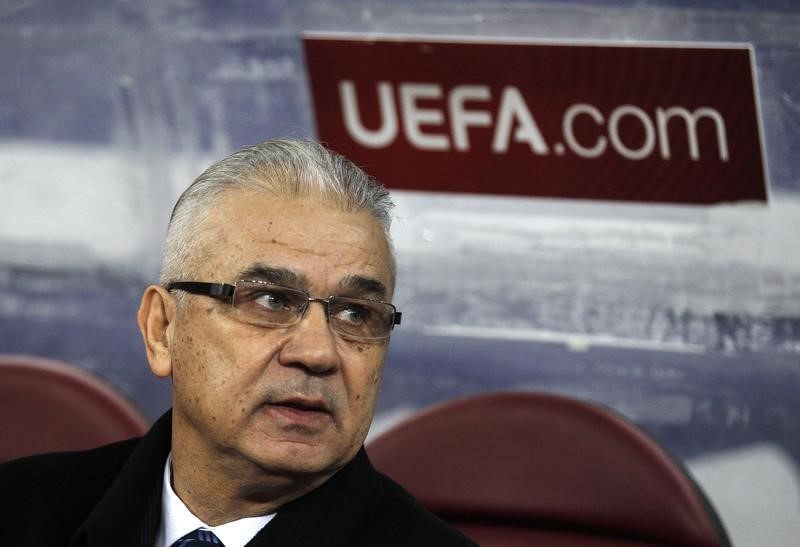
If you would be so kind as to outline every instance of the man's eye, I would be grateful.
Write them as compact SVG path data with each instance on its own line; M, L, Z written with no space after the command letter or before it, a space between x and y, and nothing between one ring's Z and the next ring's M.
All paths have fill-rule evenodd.
M351 304L349 304L336 312L336 316L338 320L354 325L360 325L368 322L370 318L370 311L367 307Z
M261 292L252 296L252 302L267 310L282 310L289 307L286 296L282 294L274 292Z

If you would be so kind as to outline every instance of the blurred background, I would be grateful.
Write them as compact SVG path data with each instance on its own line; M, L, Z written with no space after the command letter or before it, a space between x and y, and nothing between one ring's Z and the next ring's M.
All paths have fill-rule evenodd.
M250 1L0 0L0 353L37 355L71 362L109 382L153 420L169 407L170 384L150 376L134 317L143 287L157 279L162 239L171 207L179 193L211 162L240 147L274 136L315 137L315 126L300 33L312 31L563 40L731 42L752 44L760 99L770 198L767 204L740 203L703 207L394 191L397 208L393 234L400 263L395 302L405 315L394 335L373 435L430 404L467 394L504 389L550 391L602 402L633 419L688 465L720 511L736 546L796 546L800 531L800 209L800 6L792 1L686 1L340 0Z

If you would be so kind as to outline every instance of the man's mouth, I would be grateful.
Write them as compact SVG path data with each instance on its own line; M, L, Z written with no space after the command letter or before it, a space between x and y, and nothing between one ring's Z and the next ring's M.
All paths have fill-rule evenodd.
M295 409L300 411L319 412L329 413L329 410L324 400L318 399L294 398L287 399L273 403L278 406L282 406Z
M300 397L292 397L266 403L266 411L277 421L300 426L312 426L329 420L333 418L333 414L329 406L323 399Z

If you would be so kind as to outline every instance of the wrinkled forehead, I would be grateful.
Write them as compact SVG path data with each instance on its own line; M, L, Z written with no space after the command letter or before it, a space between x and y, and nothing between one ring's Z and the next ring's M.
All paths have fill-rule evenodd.
M295 278L303 281L303 289L319 291L334 290L346 279L369 279L386 287L387 296L391 295L394 285L393 265L390 245L380 224L368 212L347 210L320 197L279 197L265 192L241 191L224 195L210 211L199 239L198 256L204 257L195 264L197 274L214 281L235 282L263 265L293 273Z

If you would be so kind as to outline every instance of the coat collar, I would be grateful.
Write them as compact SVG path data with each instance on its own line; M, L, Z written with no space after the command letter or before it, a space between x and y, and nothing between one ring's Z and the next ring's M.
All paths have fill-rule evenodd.
M171 448L172 414L171 410L162 416L136 446L109 489L73 537L70 547L104 545L151 547L154 543L160 522L161 510L163 468ZM279 508L277 516L251 540L247 547L257 547L281 545L313 545L319 547L351 544L351 538L370 521L370 517L383 498L383 488L380 477L371 465L363 446L353 460L317 489Z
M158 420L136 446L106 493L73 537L70 546L98 545L135 546L151 547L154 543L160 521L161 503L161 484L164 466L171 447L172 414L171 409Z
M276 517L249 543L247 547L263 547L279 545L312 545L316 547L350 546L356 544L355 537L371 523L373 514L380 505L384 495L383 484L378 474L371 465L363 446L355 458L317 489L279 508Z

